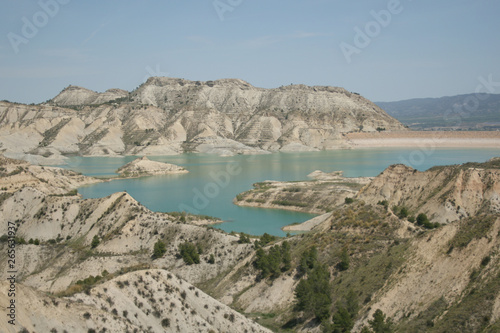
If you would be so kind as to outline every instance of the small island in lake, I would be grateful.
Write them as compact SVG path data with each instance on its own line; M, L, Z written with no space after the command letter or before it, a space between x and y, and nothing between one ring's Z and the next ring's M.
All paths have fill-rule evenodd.
M149 160L145 155L144 157L136 159L126 164L120 168L116 171L121 177L126 178L136 178L145 176L162 175L173 174L188 173L189 171L179 166L173 164L154 161Z

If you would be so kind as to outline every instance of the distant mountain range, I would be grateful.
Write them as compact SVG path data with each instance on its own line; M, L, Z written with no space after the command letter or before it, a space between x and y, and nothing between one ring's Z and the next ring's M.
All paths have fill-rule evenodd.
M449 96L438 98L423 98L413 99L391 102L376 102L377 105L383 109L390 115L394 117L412 129L417 130L436 130L440 129L449 130L495 130L500 129L500 94L463 94L465 95Z

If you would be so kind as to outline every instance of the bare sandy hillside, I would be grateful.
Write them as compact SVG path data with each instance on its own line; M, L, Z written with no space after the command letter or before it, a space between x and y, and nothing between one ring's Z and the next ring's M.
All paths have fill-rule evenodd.
M19 284L17 298L18 302L16 326L11 325L2 320L0 326L2 332L19 332L22 326L30 332L78 332L87 333L91 328L97 332L225 332L271 332L206 294L202 291L165 270L142 270L118 276L83 293L78 293L70 297L51 297L25 286ZM10 300L5 292L7 283L1 282L0 303L5 304Z
M392 165L374 179L348 179L337 173L313 172L311 182L263 182L240 198L264 205L270 203L281 209L328 209L328 213L306 223L308 232L284 238L267 235L256 237L240 234L230 234L203 225L211 218L181 213L158 213L149 211L124 191L99 199L82 199L74 188L97 180L59 169L35 166L19 161L3 158L0 181L0 251L7 254L9 223L16 226L16 297L18 325L14 329L5 322L0 323L0 330L18 332L24 327L29 331L87 332L91 330L117 332L136 331L169 332L266 332L268 328L274 331L317 332L340 329L356 332L377 326L371 323L376 313L386 319L383 324L396 332L498 332L500 328L500 217L498 201L500 158L488 162L438 167L422 172L400 165ZM3 307L13 298L7 295L8 259L4 254L0 259L0 302Z
M165 214L150 212L125 192L113 194L105 198L82 200L74 187L100 181L58 168L33 166L25 162L2 158L0 204L0 247L3 254L7 252L8 225L16 225L16 245L15 249L17 322L15 328L2 321L0 331L19 332L23 327L31 331L56 331L86 332L90 329L122 332L138 330L155 332L218 331L223 332L268 331L223 305L186 282L199 283L213 278L228 270L253 251L249 244L237 244L238 237L229 235L219 230L197 225L207 223L209 218L180 213ZM197 250L200 262L194 265L186 264L179 252L179 244L192 244ZM6 256L0 256L0 275L3 281L10 275ZM155 246L159 241L165 245L162 255L153 256ZM11 301L3 287L0 297L2 307Z
M59 164L64 161L64 154L72 153L95 156L130 155L171 155L186 152L201 152L221 155L267 153L271 151L303 151L336 148L342 146L341 134L354 131L374 131L379 127L394 130L404 131L405 127L370 101L358 95L337 87L294 85L271 89L257 88L239 79L225 79L205 82L163 77L152 77L131 93L117 89L112 89L99 93L77 86L69 86L47 103L39 105L26 105L0 101L0 141L2 152L10 157L21 158L37 163L48 163Z

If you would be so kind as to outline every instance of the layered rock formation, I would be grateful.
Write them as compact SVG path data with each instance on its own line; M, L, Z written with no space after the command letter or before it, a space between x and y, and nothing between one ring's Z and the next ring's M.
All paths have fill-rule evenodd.
M315 86L294 85L272 89L257 88L241 80L229 79L202 82L162 77L153 77L131 93L116 89L100 93L71 85L49 102L41 105L24 105L0 101L0 139L1 149L8 154L31 154L60 161L59 154L74 153L85 155L111 155L120 154L167 155L190 151L225 154L244 153L259 153L282 150L287 151L329 149L343 146L342 133L357 131L374 131L379 127L391 131L405 130L404 126L370 101L342 88Z
M477 215L487 210L500 215L500 161L495 158L486 163L467 163L462 165L434 167L424 172L420 172L404 165L393 165L386 169L367 186L362 189L357 196L361 200L374 205L379 201L387 200L389 205L405 206L413 214L426 213L432 220L442 223L446 223Z
M331 173L327 173L317 170L307 176L315 179L311 181L294 181L290 182L276 181L267 181L253 184L254 189L238 194L233 201L236 205L244 206L290 210L316 214L321 214L329 212L336 207L344 203L346 198L354 197L363 186L369 183L374 178L370 177L364 177L350 178L342 176L342 171L336 171Z

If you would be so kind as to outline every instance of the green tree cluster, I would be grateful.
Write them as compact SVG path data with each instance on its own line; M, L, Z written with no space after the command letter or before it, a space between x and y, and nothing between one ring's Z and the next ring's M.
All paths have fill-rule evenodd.
M333 333L339 333L350 332L354 325L354 321L359 309L358 300L356 294L353 289L350 289L344 301L345 302L337 302L336 307L336 311L333 316Z
M387 210L389 206L389 204L388 200L382 200L377 203L377 204L382 206Z
M269 276L272 278L276 278L280 276L281 272L288 271L291 267L291 261L290 246L288 241L284 241L281 246L275 245L266 252L263 248L258 248L256 252L256 259L254 263L255 267L261 271L259 278L263 279Z
M330 273L325 265L315 264L314 268L309 271L306 278L300 281L295 290L295 294L297 301L297 310L304 311L305 316L314 316L320 320L326 320L330 315L330 309L332 301L329 291L330 289Z
M298 268L299 274L303 275L307 273L316 266L317 266L318 262L318 255L317 250L315 246L312 246L308 251L304 251L302 254Z
M369 323L374 333L390 333L394 332L394 325L391 319L391 318L386 317L386 315L379 309L377 309L373 315L373 320L370 320Z
M244 244L249 243L251 242L250 238L247 234L243 233L240 234L240 239L238 241L239 244Z
M393 213L401 219L405 218L409 216L409 211L407 207L403 206L393 206L392 209Z
M437 228L441 225L438 223L434 223L429 221L428 217L423 213L421 213L417 216L416 221L417 225L422 226L427 229L432 229Z
M200 263L200 259L198 251L201 249L196 245L190 242L185 242L181 244L180 243L179 248L180 254L186 264L190 265L192 264L196 264Z
M254 243L255 247L256 248L264 246L271 242L275 241L278 238L275 236L273 236L266 233L264 233L260 238L260 240L259 240Z
M39 239L32 240L34 239L30 238L28 242L29 244L40 245L40 243Z

